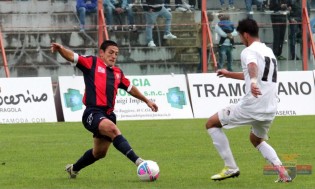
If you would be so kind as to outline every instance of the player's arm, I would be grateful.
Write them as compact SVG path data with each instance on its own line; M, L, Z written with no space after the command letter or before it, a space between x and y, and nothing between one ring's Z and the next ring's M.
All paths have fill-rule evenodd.
M132 86L131 90L129 91L129 95L130 94L134 97L146 103L148 107L150 107L152 111L157 112L158 110L158 106L153 102L146 98L137 88L138 87Z
M261 94L261 92L257 85L257 83L258 69L257 64L252 62L247 65L251 83L251 92L253 96L257 98L259 94L260 96Z
M51 46L51 51L52 53L57 52L64 58L69 61L72 62L74 62L74 52L70 50L65 48L60 44L56 43L52 43Z
M231 72L225 69L221 69L217 71L217 76L222 77L231 78L233 79L244 80L244 76L243 72Z

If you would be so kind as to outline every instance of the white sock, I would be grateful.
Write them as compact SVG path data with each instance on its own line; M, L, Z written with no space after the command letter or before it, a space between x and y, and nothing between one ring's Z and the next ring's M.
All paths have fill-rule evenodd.
M137 167L138 166L144 161L143 159L139 157L136 161L135 163Z
M225 165L226 166L232 169L236 169L238 168L235 161L229 145L229 142L224 132L223 132L222 128L218 128L214 127L207 130L209 134L213 141L213 143L221 157L224 161Z
M275 150L267 143L264 141L260 143L256 148L260 151L264 158L268 160L271 164L275 166L278 165L282 165L282 163L280 159L279 159L277 154Z

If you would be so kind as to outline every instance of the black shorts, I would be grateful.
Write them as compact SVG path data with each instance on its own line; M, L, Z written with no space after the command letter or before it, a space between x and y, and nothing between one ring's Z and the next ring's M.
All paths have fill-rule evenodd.
M100 123L103 119L107 119L111 120L115 125L116 123L116 117L115 113L108 114L106 113L106 109L102 108L94 107L87 107L83 113L82 122L85 128L89 131L93 133L93 137L99 138L103 138L107 140L111 141L111 138L105 135L101 135L99 132L99 128L98 127Z

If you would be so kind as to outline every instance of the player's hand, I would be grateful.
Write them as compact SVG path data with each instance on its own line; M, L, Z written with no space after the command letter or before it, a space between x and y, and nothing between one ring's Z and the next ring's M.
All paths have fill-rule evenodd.
M221 70L217 70L217 76L222 77L228 77L229 71L225 69L219 69Z
M60 50L63 46L57 43L52 43L51 45L51 49L50 47L52 53L59 51L59 48Z
M251 83L251 92L254 97L258 98L258 95L262 95L262 94L256 83Z
M150 101L147 103L148 107L150 107L153 112L157 112L158 111L158 107L154 102Z

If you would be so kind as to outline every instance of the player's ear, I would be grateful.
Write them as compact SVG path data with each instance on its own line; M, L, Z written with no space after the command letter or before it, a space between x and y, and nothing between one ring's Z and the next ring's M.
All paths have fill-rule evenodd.
M100 49L99 50L99 56L102 58L104 55L104 50Z
M249 33L245 32L243 34L244 39L248 40L248 34Z
M104 51L105 50L101 49L99 51L100 56L103 55L104 55Z

